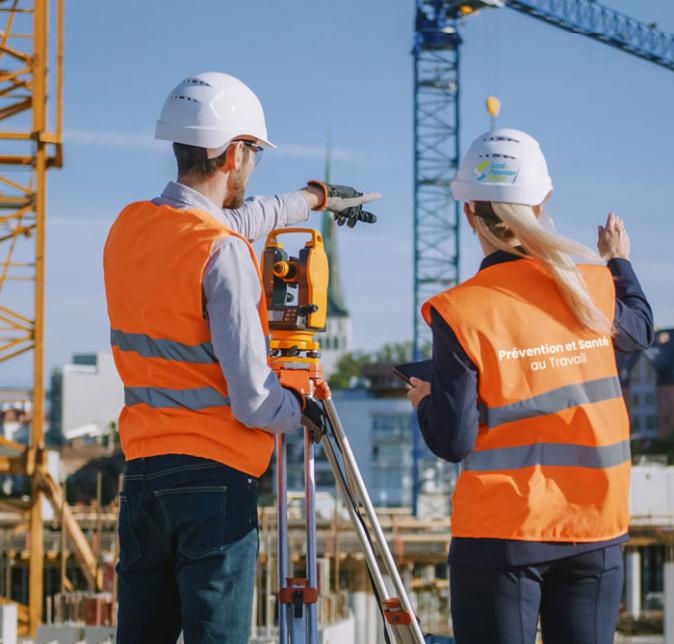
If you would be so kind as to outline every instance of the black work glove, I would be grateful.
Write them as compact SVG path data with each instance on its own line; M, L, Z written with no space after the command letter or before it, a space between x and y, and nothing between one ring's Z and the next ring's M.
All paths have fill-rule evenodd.
M326 434L327 428L327 419L323 407L312 398L305 397L305 404L302 413L302 424L306 429L315 443L320 443L322 437Z
M324 191L324 202L315 209L331 211L339 227L345 224L352 228L359 221L366 223L375 223L377 218L373 213L363 210L362 205L379 199L383 196L377 192L361 193L352 187L330 184L314 180L307 183L320 188Z

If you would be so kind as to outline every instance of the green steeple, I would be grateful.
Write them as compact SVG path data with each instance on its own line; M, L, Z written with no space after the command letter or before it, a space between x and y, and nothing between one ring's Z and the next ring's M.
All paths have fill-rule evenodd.
M335 317L348 317L349 315L341 289L338 255L337 236L337 228L335 220L331 213L324 211L321 230L329 263L330 277L328 291L328 316ZM332 151L331 138L328 134L326 156L325 183L332 183Z

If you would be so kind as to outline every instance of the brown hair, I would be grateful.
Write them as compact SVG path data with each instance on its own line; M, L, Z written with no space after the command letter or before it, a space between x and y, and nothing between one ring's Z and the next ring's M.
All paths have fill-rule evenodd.
M217 169L224 164L227 150L217 157L213 159L208 159L206 149L199 147L173 142L173 150L176 158L178 169L178 176L184 176L190 174L195 174L201 178L209 178L215 175Z

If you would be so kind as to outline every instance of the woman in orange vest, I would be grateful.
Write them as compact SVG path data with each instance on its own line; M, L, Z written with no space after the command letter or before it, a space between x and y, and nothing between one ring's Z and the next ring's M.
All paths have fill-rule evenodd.
M630 242L622 220L612 213L598 231L598 249L609 265L575 264L571 256L599 259L591 249L556 234L542 206L553 188L539 143L522 131L502 128L478 137L464 159L452 189L455 200L463 202L468 223L479 238L485 257L476 276L426 301L421 311L433 334L432 382L413 379L408 396L416 409L422 435L431 450L441 458L462 464L452 501L451 608L456 644L534 644L539 616L545 644L607 644L613 641L623 583L622 543L627 540L630 472L629 421L622 396L614 350L629 352L646 349L653 340L653 315L629 261Z

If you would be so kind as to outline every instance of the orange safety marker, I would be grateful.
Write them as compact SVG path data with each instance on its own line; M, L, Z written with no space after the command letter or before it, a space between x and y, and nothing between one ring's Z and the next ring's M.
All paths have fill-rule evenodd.
M384 615L387 622L392 625L410 625L412 622L412 616L402 608L400 599L396 597L387 599L382 602L384 607Z
M319 595L317 588L310 587L307 578L288 578L287 581L288 586L280 589L278 593L278 599L280 603L285 604L295 603L298 597L301 597L302 603L307 604L317 603Z

